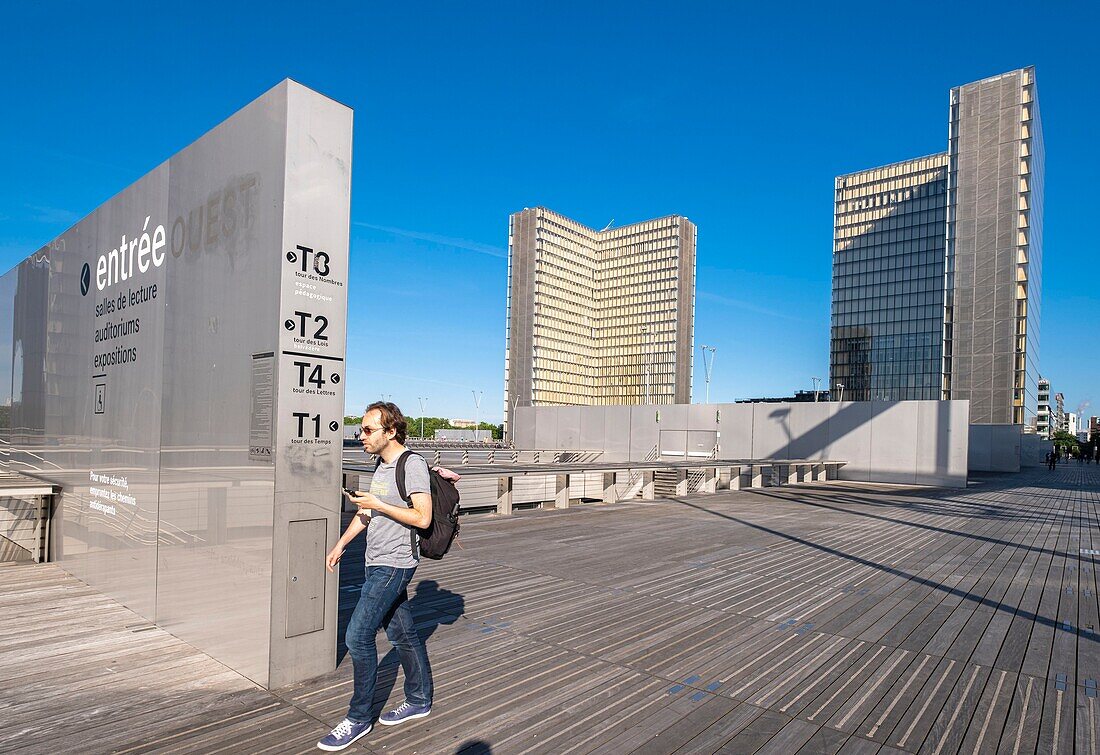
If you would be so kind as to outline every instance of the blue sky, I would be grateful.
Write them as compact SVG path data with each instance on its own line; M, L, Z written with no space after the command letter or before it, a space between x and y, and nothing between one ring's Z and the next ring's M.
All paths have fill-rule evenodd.
M0 124L5 156L0 173L0 268L4 270L286 76L293 78L355 108L347 399L349 412L385 394L415 415L422 395L432 416L472 417L473 390L482 391L481 418L502 417L507 225L510 212L540 204L599 228L678 212L699 225L696 343L717 346L710 399L788 394L827 374L834 175L944 150L949 87L1031 64L1036 64L1047 151L1044 281L1040 365L1072 409L1094 398L1100 415L1100 311L1091 290L1098 276L1095 185L1099 170L1096 34L1097 6L1027 3L821 4L737 7L732 3L359 3L240 5L196 2L183 7L121 4L21 4L6 11L2 79L10 108ZM388 333L381 331L362 302L385 302ZM703 369L696 350L695 401L703 400ZM385 366L365 354L395 354Z

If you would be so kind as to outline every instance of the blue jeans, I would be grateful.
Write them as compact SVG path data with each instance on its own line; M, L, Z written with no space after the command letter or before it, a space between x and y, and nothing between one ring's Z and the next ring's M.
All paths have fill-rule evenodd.
M397 651L405 677L404 690L406 701L416 705L431 705L433 692L431 672L425 646L417 631L408 601L407 587L415 571L415 567L406 569L384 566L368 566L360 598L346 632L346 644L353 661L354 675L354 689L347 718L357 722L372 722L372 705L376 685L377 663L376 635L379 628L384 626L388 638Z

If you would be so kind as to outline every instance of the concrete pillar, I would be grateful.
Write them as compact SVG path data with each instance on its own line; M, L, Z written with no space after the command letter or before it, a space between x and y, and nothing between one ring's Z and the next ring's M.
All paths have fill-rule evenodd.
M786 468L787 475L786 476L786 484L799 484L799 469L797 464L789 464Z
M800 480L803 482L813 482L813 464L804 464L800 466Z
M676 496L684 496L688 494L689 490L688 470L685 468L676 468Z
M719 467L717 470L717 489L724 490L729 489L731 477L731 467Z
M738 466L730 467L729 490L742 490L742 467Z
M765 485L765 474L770 474L771 470L771 467L767 465L751 465L751 488L763 488Z
M839 470L839 465L835 464L825 464L825 480L832 480L837 478L838 468Z
M643 477L643 484L641 494L643 500L655 500L655 472L652 470L647 470L642 473Z
M812 469L813 473L813 481L826 481L826 466L823 464L815 464Z
M712 494L717 492L718 471L717 468L712 467L704 468L704 475L703 488L705 493Z
M554 507L560 509L568 508L570 503L569 490L570 477L569 474L559 474L555 476L556 481Z
M503 476L498 478L497 509L497 513L503 515L512 515L513 493L513 478L510 476Z
M602 499L604 503L613 503L617 501L616 480L616 472L606 472L602 474Z

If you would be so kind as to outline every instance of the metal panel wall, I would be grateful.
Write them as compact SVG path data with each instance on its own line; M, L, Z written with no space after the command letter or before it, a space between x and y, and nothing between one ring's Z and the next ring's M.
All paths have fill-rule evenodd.
M327 519L330 542L336 542L340 526L344 369L351 183L352 127L350 109L298 85L288 85L285 197L281 265L281 307L272 323L279 333L280 362L277 406L275 527L271 611L271 686L278 686L325 672L335 666L338 578L327 574L326 630L291 638L283 632L287 622L288 549L285 544L291 521Z
M660 426L657 420L657 415L661 413L662 407L649 405L651 406L629 406L630 414L630 460L645 460L649 458L655 458L658 453L659 430Z
M872 481L871 455L872 451L871 421L873 414L873 402L835 402L829 424L829 443L828 454L829 458L847 461L841 476L846 479Z
M656 448L659 433L661 451L678 458L720 437L720 458L829 459L847 462L838 475L842 479L965 487L967 469L969 405L964 401L904 401L896 402L871 402L771 403L726 405L630 406L629 446L631 460L642 460ZM535 407L517 414L517 434L529 434L528 426L538 427L540 448L581 448L569 432L552 431L563 414L570 416L567 425L584 421L585 411L603 412L603 408ZM606 435L600 449L622 441L623 426L618 422L605 422Z
M116 196L4 277L0 283L0 406L12 467L63 485L62 503L55 516L55 550L67 570L260 684L282 684L333 668L335 659L335 580L324 577L327 596L323 629L286 638L287 530L292 519L324 520L333 541L338 527L340 426L327 423L341 418L351 153L351 111L290 81L282 83ZM277 359L289 332L285 324L303 311L328 317L327 347L301 344L310 357L327 356L324 384L293 390L301 375L293 357ZM291 453L290 435L301 427L296 413L324 418L306 453ZM300 279L293 270L302 258L298 244L310 248L309 267ZM313 250L325 250L324 273Z
M776 403L753 404L753 435L752 458L789 458L789 447L791 436L789 417L792 405Z
M1021 463L1021 428L1017 425L971 425L969 429L969 450L968 465L970 470L990 472L1019 472Z
M749 404L723 404L715 406L719 419L718 425L721 455L726 458L751 458L752 454L753 419L753 406Z
M922 403L918 405L914 483L919 484L945 484L951 486L965 487L967 478L967 458L954 448L952 434L965 432L968 427L967 405L964 401Z
M627 406L609 406L604 408L605 426L606 436L600 440L604 445L604 453L602 458L610 460L631 460L631 408Z
M828 458L829 434L829 424L833 413L832 404L825 402L816 402L797 405L792 405L792 410L788 420L791 433L791 439L788 450L791 458L820 459Z
M536 413L529 407L518 407L510 429L513 444L517 448L523 449L536 447L536 430L535 423Z
M280 86L257 100L170 160L171 232L167 306L173 311L164 331L164 380L161 479L161 525L167 536L159 551L158 623L263 685L268 681L272 565L274 473L271 463L249 460L251 412L252 355L276 349L279 275L286 140L286 86Z
M917 446L921 439L918 421L918 402L900 401L896 402L871 402L872 412L871 429L872 449L871 466L874 470L876 481L909 484L916 482ZM912 439L917 442L901 443L896 441L900 438Z

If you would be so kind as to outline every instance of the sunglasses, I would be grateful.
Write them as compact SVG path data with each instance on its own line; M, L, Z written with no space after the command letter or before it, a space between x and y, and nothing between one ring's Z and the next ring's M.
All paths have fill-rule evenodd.
M361 437L366 437L372 435L376 432L383 430L384 428L380 427L372 428L365 426L360 427L361 433Z

